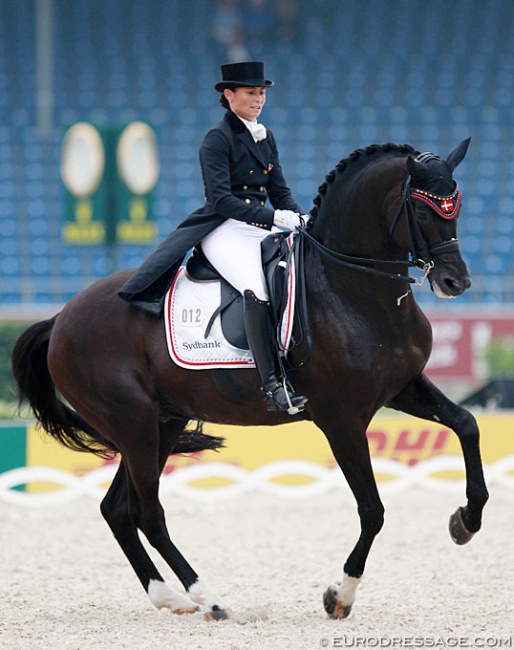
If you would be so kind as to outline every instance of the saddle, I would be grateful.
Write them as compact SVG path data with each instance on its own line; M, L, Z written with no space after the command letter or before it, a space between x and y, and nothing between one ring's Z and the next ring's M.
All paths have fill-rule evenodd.
M200 245L194 248L186 264L186 274L191 281L198 282L220 282L221 296L220 305L213 313L208 322L205 333L205 339L208 336L215 319L219 315L224 336L230 344L243 350L250 350L244 326L244 305L243 296L221 276L204 255ZM263 269L270 299L273 325L280 331L280 326L288 298L288 275L290 271L289 258L293 252L287 240L291 233L287 232L272 233L261 242Z

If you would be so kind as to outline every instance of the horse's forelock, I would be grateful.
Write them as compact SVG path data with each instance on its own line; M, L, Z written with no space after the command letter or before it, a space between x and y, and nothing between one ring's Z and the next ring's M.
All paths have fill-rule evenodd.
M326 175L325 180L318 188L318 193L313 202L314 206L310 213L314 220L317 215L318 209L321 205L329 186L349 168L351 169L356 163L361 161L365 158L379 154L417 154L418 152L411 146L406 144L398 145L391 143L386 143L381 145L375 144L370 145L364 148L360 148L349 154L349 156L339 161L335 167Z

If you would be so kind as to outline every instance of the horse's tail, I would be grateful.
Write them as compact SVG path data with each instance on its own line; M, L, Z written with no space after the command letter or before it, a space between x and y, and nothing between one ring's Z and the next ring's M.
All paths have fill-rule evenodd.
M172 455L184 453L192 453L207 450L218 450L224 446L225 438L203 433L203 423L200 421L194 421L196 425L194 429L184 429L177 444L173 450Z
M46 432L66 447L74 451L89 452L104 458L112 458L118 451L114 444L105 438L59 398L48 368L47 357L51 332L57 316L50 319L36 323L23 332L15 344L12 355L12 368L18 391L18 410L25 402L30 405L39 423ZM210 449L217 449L223 445L223 438L203 434L200 426L194 431L183 431L173 453L190 453Z
M34 324L21 334L14 347L12 355L12 368L18 391L18 410L25 403L29 404L42 428L66 447L75 451L91 452L102 457L112 457L117 451L116 447L80 417L77 413L62 402L59 398L48 368L47 357L51 332L57 316Z

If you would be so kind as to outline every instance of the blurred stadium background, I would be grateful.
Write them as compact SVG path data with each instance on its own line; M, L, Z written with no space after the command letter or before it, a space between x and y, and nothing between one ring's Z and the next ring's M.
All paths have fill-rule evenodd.
M286 177L301 205L310 210L319 185L336 163L357 148L390 141L445 156L462 140L471 136L471 146L456 175L464 197L458 235L473 278L473 288L454 301L437 300L426 285L415 290L434 327L434 349L426 372L451 398L460 399L469 391L468 404L494 408L514 408L514 183L514 2L508 0L139 0L0 0L0 408L0 418L13 417L10 350L26 321L52 315L75 294L116 268L136 267L179 222L204 201L197 152L206 130L223 116L213 84L219 79L221 62L250 59L265 60L268 78L275 80L262 120L277 136ZM105 130L141 120L154 127L159 147L160 175L153 194L152 215L157 234L152 242L118 243L115 257L104 243L78 245L62 239L63 224L74 217L60 174L63 137L69 127L82 120ZM413 464L438 454L455 453L449 432L420 421L391 420L386 414L368 433L375 455ZM53 465L84 473L84 459L60 461L62 450L44 447L30 422L4 422L0 472L27 465ZM488 418L481 418L486 463L512 453L511 416ZM331 461L310 450L314 439L309 432L300 446L295 428L295 454L330 466ZM274 440L262 447L289 458L292 452L284 435L284 449ZM240 432L236 432L229 462L242 463L248 452L237 455Z
M203 200L197 150L206 130L224 114L212 85L219 79L219 63L243 57L266 60L267 76L276 81L262 119L276 134L287 180L301 203L309 209L325 174L353 149L377 142L409 143L418 149L446 156L461 139L472 136L470 149L457 174L464 198L459 230L463 251L472 273L473 289L452 303L451 308L511 304L514 297L514 186L512 182L514 171L514 4L509 0L474 1L468 0L249 0L0 0L0 307L4 315L26 313L63 302L111 269L104 245L71 245L62 241L61 230L66 210L65 194L59 171L62 139L66 128L80 120L99 125L147 121L157 133L161 168L153 205L159 237L151 244L125 244L118 247L117 268L137 267L160 240ZM416 293L422 306L436 307L437 301L426 286Z

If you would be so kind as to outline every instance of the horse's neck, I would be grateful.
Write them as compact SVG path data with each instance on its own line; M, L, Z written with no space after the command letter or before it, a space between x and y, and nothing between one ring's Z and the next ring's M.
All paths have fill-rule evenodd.
M401 205L401 184L404 173L403 162L397 158L393 160L382 158L368 168L357 169L355 173L344 179L336 179L323 196L311 232L312 236L327 248L336 253L362 258L377 260L376 264L362 265L390 274L398 274L407 277L409 269L407 265L409 255L407 248L393 243L390 236L390 227ZM309 292L319 319L337 319L339 315L350 311L363 318L366 322L378 320L396 326L409 319L416 309L409 282L390 278L364 270L350 268L336 262L316 247L308 245L306 260ZM380 265L380 260L401 262L394 265Z
M366 270L349 268L330 259L317 249L309 246L305 256L306 280L310 296L315 297L316 301L322 303L327 300L334 304L335 312L340 308L343 312L349 307L362 313L371 310L378 319L382 313L394 311L394 319L401 319L412 307L413 297L410 284L407 280L402 281L383 276ZM404 276L408 276L408 267L396 266L387 268L388 274L399 273ZM378 270L387 270L378 264L371 267Z
M311 232L314 237L328 248L344 254L358 257L388 260L395 259L408 259L408 251L402 251L392 245L389 229L401 202L401 181L404 172L399 159L382 159L369 170L364 168L347 180L344 185L335 183L328 190L320 207Z
M365 213L361 210L354 209L351 205L331 214L321 213L311 232L312 236L326 248L336 253L360 258L387 259L392 259L391 252L388 248L387 231L377 208L372 214Z

